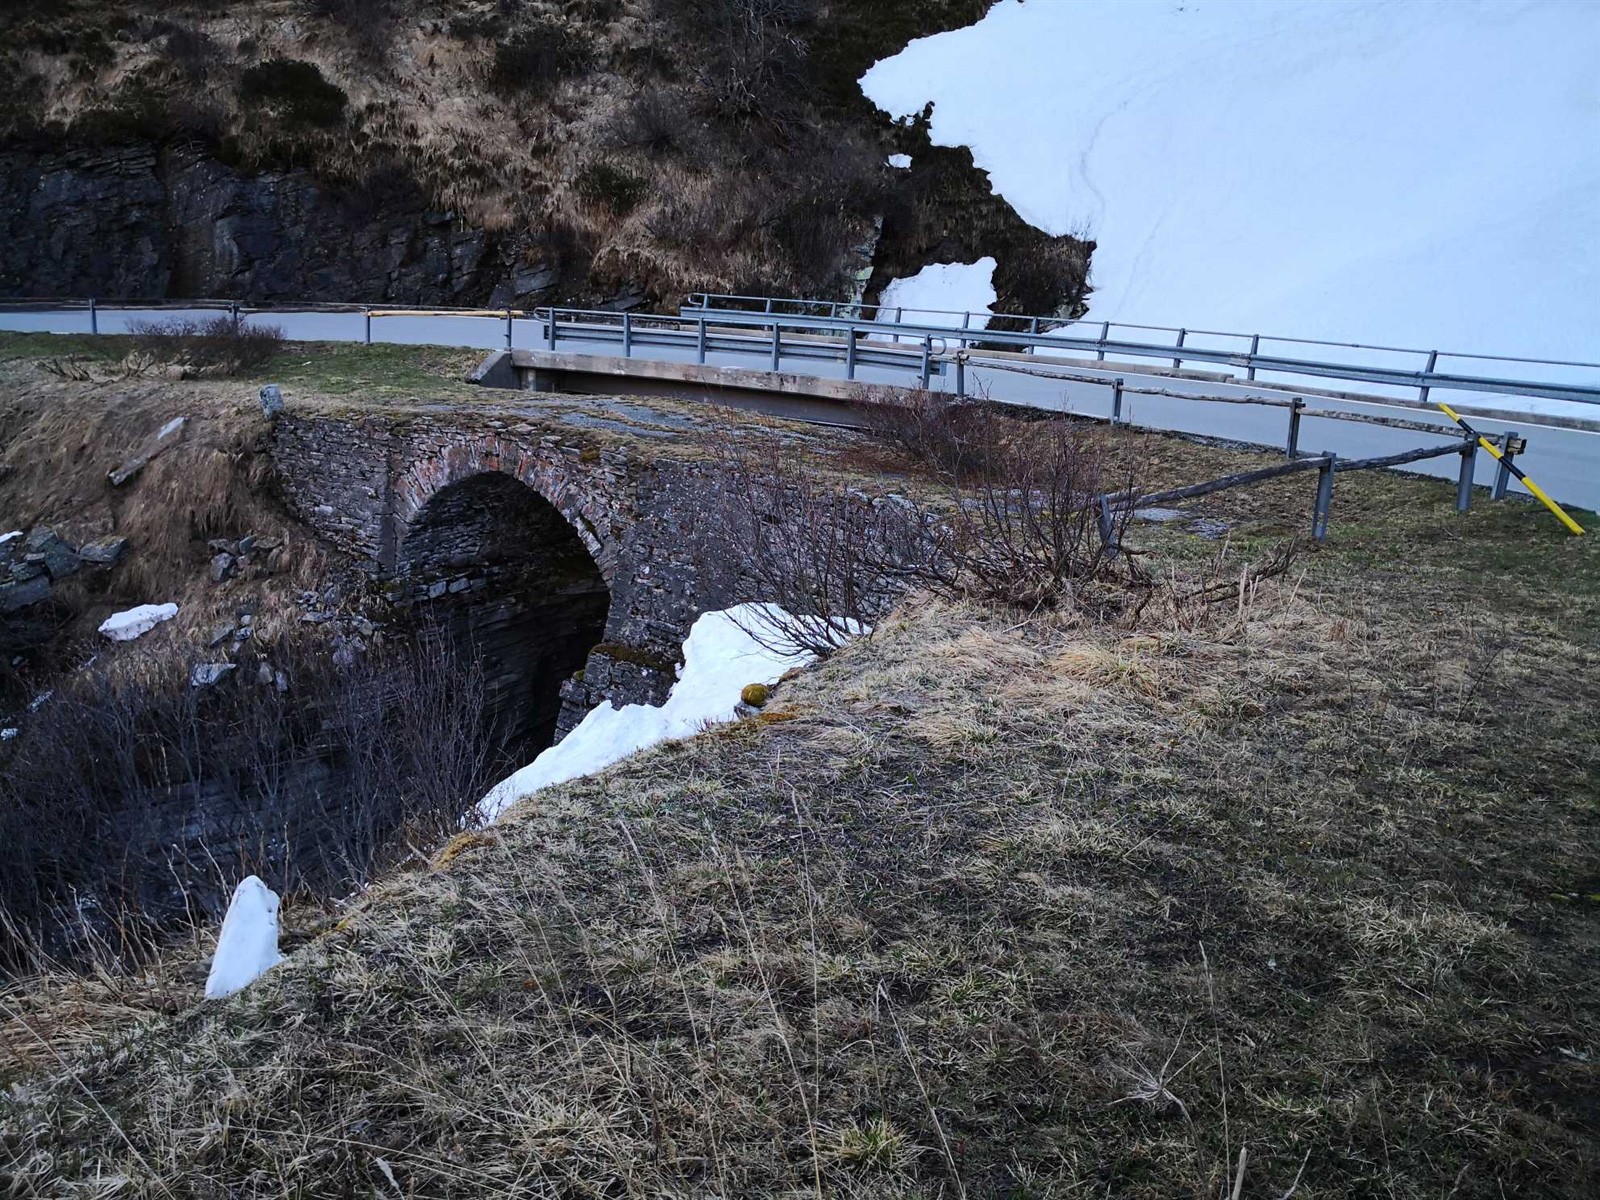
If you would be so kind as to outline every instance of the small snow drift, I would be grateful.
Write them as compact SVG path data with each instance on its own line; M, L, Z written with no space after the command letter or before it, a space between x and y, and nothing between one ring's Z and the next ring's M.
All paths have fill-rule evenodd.
M278 948L280 898L255 875L244 878L236 888L224 919L205 990L205 998L213 1000L225 998L241 990L282 961Z
M478 814L486 822L493 822L515 801L550 786L598 771L634 753L666 740L691 736L707 723L732 719L744 688L753 683L773 684L786 670L809 663L815 657L806 651L786 654L763 647L744 627L760 629L775 606L748 604L699 616L683 645L684 661L667 701L659 708L632 704L619 709L607 704L592 710L566 738L543 752L531 763L494 787L478 805Z
M98 628L99 632L112 641L128 641L136 639L149 631L159 624L175 617L179 610L178 605L170 603L155 605L143 605L114 614L106 619Z
M888 156L886 161L889 166L899 169L909 169L912 164L912 159L910 155L899 153Z
M992 278L997 263L993 257L985 257L972 264L954 263L930 265L914 276L892 281L884 290L879 302L878 321L894 321L897 309L904 309L904 320L911 323L960 327L962 312L982 313L989 310L997 299Z
M22 531L18 530L8 532L4 534L0 534L0 547L12 541L23 537Z

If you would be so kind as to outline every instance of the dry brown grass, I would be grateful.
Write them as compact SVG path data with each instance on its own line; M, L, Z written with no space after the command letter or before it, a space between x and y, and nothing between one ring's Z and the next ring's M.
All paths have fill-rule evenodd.
M1520 622L1518 650L1497 660L1494 704L1461 703L1461 676L1480 642L1473 624L1420 621L1402 606L1365 609L1315 586L1330 557L1307 580L1266 586L1248 613L1117 629L1062 614L1020 621L956 604L917 602L866 641L778 689L771 707L789 718L677 743L522 804L490 843L461 844L446 866L396 876L282 968L233 1002L150 1023L16 1085L0 1109L0 1135L17 1195L91 1195L110 1176L130 1195L464 1195L1213 1196L1229 1187L1247 1147L1246 1195L1322 1196L1587 1196L1595 1179L1596 1005L1584 963L1595 947L1592 912L1556 898L1594 874L1596 748L1593 707L1546 731L1507 687L1536 662L1558 695L1586 661L1561 622Z

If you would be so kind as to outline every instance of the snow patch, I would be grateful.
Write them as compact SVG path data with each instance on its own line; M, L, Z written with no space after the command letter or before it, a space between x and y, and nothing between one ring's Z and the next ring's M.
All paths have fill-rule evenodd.
M912 114L933 100L931 135L938 145L968 145L996 188L1031 223L1053 234L1082 233L1094 240L1092 318L1370 343L1600 361L1600 76L1594 68L1600 5L1544 0L1509 5L1452 0L1288 0L1267 4L1110 0L1040 3L1001 0L977 25L917 40L861 78L864 92L889 114Z
M961 327L961 312L981 313L988 311L997 299L992 277L997 264L993 257L985 257L972 264L955 263L930 265L913 276L892 281L884 290L879 302L878 321L894 321L897 310L904 309L903 320L908 323ZM973 327L982 328L981 322Z
M138 638L159 624L175 617L180 609L175 603L144 605L113 614L100 624L98 631L112 641L129 641Z
M497 820L513 802L549 786L596 772L632 754L664 741L691 736L708 723L730 720L735 715L742 689L750 683L773 683L787 670L814 661L810 652L780 653L764 647L741 626L761 627L784 611L770 605L746 604L728 610L703 614L697 619L683 645L684 660L676 682L663 706L628 705L619 709L607 703L590 711L579 725L560 742L544 751L530 764L496 785L478 804L478 814L485 823Z
M205 990L206 999L223 999L241 990L282 961L278 948L280 898L255 875L244 878L236 888L224 919Z
M909 169L912 164L912 157L907 154L899 153L888 156L886 161L889 166L899 169Z
M9 741L19 736L20 730L14 727L0 729L0 741Z
M13 531L0 535L0 545L4 545L12 541L23 537L23 532L19 530Z

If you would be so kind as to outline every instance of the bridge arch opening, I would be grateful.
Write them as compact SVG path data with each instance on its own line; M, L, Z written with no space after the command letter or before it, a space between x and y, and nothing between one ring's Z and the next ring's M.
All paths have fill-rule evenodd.
M591 649L603 640L611 596L599 566L563 513L535 489L509 474L487 469L440 488L420 507L405 529L396 564L418 617L442 627L462 653L470 654L483 669L485 722L497 752L519 766L553 743L562 703L562 684L583 667Z

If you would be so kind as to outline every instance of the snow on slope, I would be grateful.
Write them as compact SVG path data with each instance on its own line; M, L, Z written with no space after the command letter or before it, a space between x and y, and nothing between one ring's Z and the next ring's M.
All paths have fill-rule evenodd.
M205 989L206 999L221 999L238 992L283 960L278 951L279 919L279 898L258 876L250 875L237 885L224 919Z
M879 301L878 320L894 321L897 309L904 309L904 320L910 323L959 327L962 322L959 313L988 311L997 299L992 279L997 264L993 257L984 257L971 264L955 263L929 265L914 276L894 280L884 289ZM936 310L932 312L917 312L912 310ZM974 322L980 328L983 322Z
M684 663L664 706L627 705L620 709L606 703L594 709L562 741L542 752L534 761L495 786L479 803L478 814L484 822L493 822L515 801L548 786L590 774L662 741L691 736L708 723L732 719L746 684L775 682L786 670L813 661L807 652L783 654L763 646L740 625L761 629L764 605L745 604L726 611L706 613L697 619L683 645Z
M1600 5L1557 0L1505 4L1458 0L1288 0L1272 4L1160 0L1001 1L978 25L918 41L863 76L865 94L891 114L911 114L932 98L935 141L969 145L997 188L1027 220L1052 233L1080 233L1096 239L1090 305L1096 319L1600 361L1600 21Z
M175 618L180 608L174 603L142 605L112 614L98 628L98 632L112 641L127 641L137 639L160 623Z

